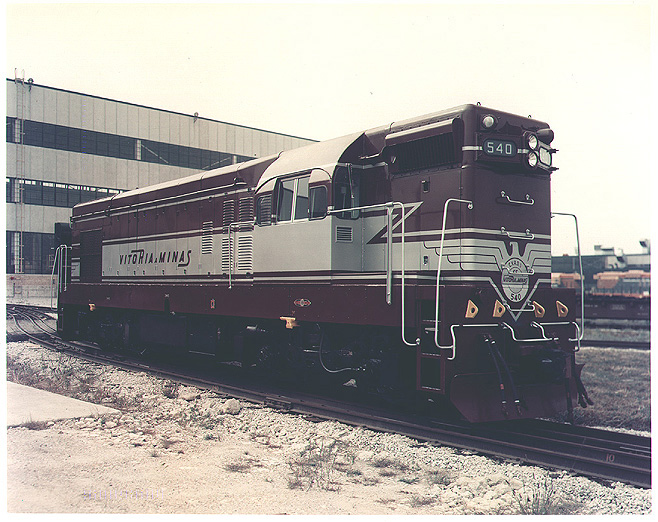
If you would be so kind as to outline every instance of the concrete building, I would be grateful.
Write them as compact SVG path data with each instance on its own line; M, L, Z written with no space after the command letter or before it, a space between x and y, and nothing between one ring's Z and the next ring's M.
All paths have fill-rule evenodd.
M202 170L208 170L302 146L313 140L231 124L206 118L138 105L36 84L30 79L7 79L6 264L6 274L51 274L55 245L54 223L69 221L70 209L77 203L186 176Z

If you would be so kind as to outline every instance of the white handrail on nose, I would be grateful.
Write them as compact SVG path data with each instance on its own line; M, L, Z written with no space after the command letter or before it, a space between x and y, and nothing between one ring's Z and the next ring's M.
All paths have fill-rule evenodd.
M440 283L441 266L443 257L443 252L446 224L448 207L450 203L460 203L467 204L470 211L473 207L473 201L454 198L450 198L445 201L444 207L441 240L439 252L439 257L437 270L436 287L435 319L434 326L434 341L437 348L442 349L449 349L453 350L453 359L454 355L455 340L453 334L453 343L449 346L441 346L438 341L439 329L438 325L439 321L439 305Z

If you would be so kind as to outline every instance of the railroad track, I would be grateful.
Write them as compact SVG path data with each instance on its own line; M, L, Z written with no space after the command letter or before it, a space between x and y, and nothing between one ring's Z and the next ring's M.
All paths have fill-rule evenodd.
M56 350L73 354L91 361L150 372L155 375L222 394L321 419L329 419L381 431L397 433L434 444L446 445L499 458L551 468L565 470L602 480L623 482L644 488L651 488L651 438L642 436L535 420L526 420L486 425L476 425L407 414L360 404L304 393L285 391L261 383L247 387L234 376L222 374L222 382L217 382L217 376L210 374L198 375L180 374L180 367L169 366L102 352L92 345L81 343L66 343L56 337L43 313L26 308L8 306L7 312L18 329L35 342Z
M631 341L609 340L593 340L585 339L581 341L582 346L589 347L620 348L618 349L634 349L649 350L651 346L650 341Z

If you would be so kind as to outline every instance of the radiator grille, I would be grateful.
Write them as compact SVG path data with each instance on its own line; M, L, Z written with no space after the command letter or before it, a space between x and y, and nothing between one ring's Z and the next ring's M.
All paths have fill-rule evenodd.
M396 170L401 173L438 166L451 164L456 162L454 138L452 133L437 135L396 145L393 148L392 154L396 156Z

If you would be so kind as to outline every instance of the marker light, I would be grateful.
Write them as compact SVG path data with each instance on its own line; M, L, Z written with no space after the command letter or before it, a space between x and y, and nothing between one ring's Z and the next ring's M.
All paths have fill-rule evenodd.
M485 115L482 120L482 125L484 128L489 129L493 128L496 124L496 120L494 116L490 115Z
M540 160L542 164L548 166L552 166L552 155L550 151L549 150L542 147L539 152L540 152Z

